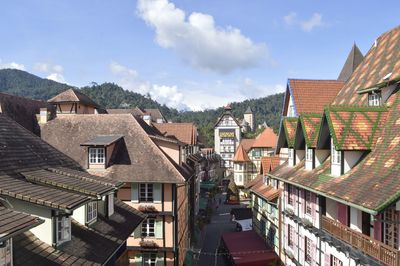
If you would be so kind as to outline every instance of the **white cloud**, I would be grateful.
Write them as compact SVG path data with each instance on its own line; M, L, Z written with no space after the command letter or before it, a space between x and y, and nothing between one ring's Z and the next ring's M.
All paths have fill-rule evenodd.
M314 13L310 19L305 21L302 21L300 25L301 25L302 30L308 32L312 31L315 27L319 27L324 25L324 23L322 21L322 15L318 13Z
M62 83L66 83L66 81L63 75L64 69L61 65L48 63L43 62L39 62L34 64L33 69L39 72L46 73L47 75L47 79Z
M25 70L25 66L22 64L21 64L14 62L8 62L10 63L3 62L0 58L0 69L12 69Z
M297 18L297 14L294 12L290 12L289 14L283 17L283 19L286 25L291 26L299 26L301 30L305 31L306 32L311 32L314 28L324 26L325 24L322 20L322 14L318 13L314 13L308 20L300 20Z
M195 12L187 16L184 11L178 8L172 3L167 0L139 0L137 6L137 13L146 23L155 29L156 41L161 47L174 50L185 62L196 68L214 71L220 73L228 73L236 69L253 67L259 63L266 55L267 49L264 43L258 44L242 34L239 29L230 26L226 28L222 28L215 25L214 17L206 14Z

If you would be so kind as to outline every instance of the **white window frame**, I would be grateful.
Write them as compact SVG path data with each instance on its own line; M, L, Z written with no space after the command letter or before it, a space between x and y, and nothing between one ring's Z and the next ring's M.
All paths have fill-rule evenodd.
M89 147L89 164L105 164L105 148L103 147Z
M5 239L4 247L0 248L0 265L3 266L13 266L13 256L12 239L10 238L6 240Z
M154 184L152 183L140 183L139 186L139 202L154 202Z
M110 215L114 214L114 196L113 194L109 194L107 198L109 199L107 199L108 203L108 216L112 216Z
M293 159L294 159L294 149L292 148L288 148L288 158Z
M312 163L313 159L313 149L306 147L306 159L307 161L311 161Z
M337 165L341 165L342 156L341 151L336 150L332 139L331 144L331 163Z
M379 92L373 92L368 94L368 105L371 106L380 106L381 104L381 93Z
M155 238L156 232L155 233L156 219L154 218L146 218L142 223L141 231L141 235L142 237L146 237Z
M88 203L87 202L86 209L86 223L90 223L94 222L97 218L98 209L98 205L97 201L92 201Z
M142 258L142 265L145 266L155 266L157 262L157 254L155 253L143 253Z
M56 231L56 243L59 244L66 242L71 240L71 219L70 217L62 216L60 217L55 217Z

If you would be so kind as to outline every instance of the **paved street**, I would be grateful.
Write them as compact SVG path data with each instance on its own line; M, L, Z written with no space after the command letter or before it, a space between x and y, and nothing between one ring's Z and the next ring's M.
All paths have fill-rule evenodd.
M216 201L217 203L221 197L222 204L220 204L217 211L213 215L211 219L211 223L205 226L202 233L203 241L203 246L201 250L201 254L197 265L202 266L227 265L223 257L224 256L218 256L217 261L215 255L220 239L221 235L225 232L231 232L235 230L235 223L230 221L230 211L233 206L223 204L225 197L226 193L222 194L216 194Z

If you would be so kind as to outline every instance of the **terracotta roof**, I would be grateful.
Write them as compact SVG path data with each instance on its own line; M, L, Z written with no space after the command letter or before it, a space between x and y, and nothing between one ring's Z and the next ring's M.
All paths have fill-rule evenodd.
M248 189L263 182L263 175L260 174L258 175L253 179L249 182L246 183L244 187L247 189Z
M299 115L299 121L301 124L306 145L310 148L316 148L320 129L321 125L321 122L322 114L308 113L304 113Z
M9 209L4 206L0 204L0 241L2 242L14 236L30 229L44 222L44 220L34 216L25 213L19 212Z
M359 49L355 43L354 44L350 52L340 73L338 79L339 80L346 82L354 71L360 64L364 58L364 57Z
M252 147L255 140L256 139L241 139L240 144L246 152L249 152Z
M287 140L288 147L293 147L295 140L296 130L297 126L298 118L290 117L285 117L282 122L284 131L286 138L286 142Z
M197 143L197 130L196 126L192 123L154 123L153 125L157 128L162 135L169 137L169 136L173 136L181 142L182 142L188 145L196 145Z
M253 180L255 182L249 187L248 185L248 187L252 193L254 193L268 201L272 201L278 198L280 195L282 191L281 189L276 189L270 185L265 185L263 181L263 177L260 175Z
M247 154L246 150L245 150L241 144L240 144L237 149L235 155L233 159L233 162L249 162L251 161Z
M359 94L356 92L375 87L379 87L396 82L400 79L400 52L400 26L399 26L383 34L375 41L362 62L353 73L348 81L333 102L333 104L346 105L367 105L367 94ZM385 79L383 78L390 74L390 76Z
M274 156L262 157L261 160L261 166L260 171L262 168L262 174L266 175L267 174L271 171L275 169L280 163L280 157L276 155Z
M344 81L330 80L314 80L292 79L288 79L288 86L290 93L293 97L295 109L297 114L306 113L323 113L324 107L332 102L337 94L342 88L344 84ZM286 98L289 96L285 96Z
M148 108L144 109L145 110L145 114L151 115L151 116L153 120L153 121L157 122L157 120L161 119L166 122L167 121L164 116L158 108L152 109L146 109Z
M275 148L276 146L278 137L277 136L273 131L271 128L267 127L257 136L252 145L253 148Z
M146 182L181 183L185 182L185 178L180 171L153 141L143 127L146 123L130 114L117 114L113 115L109 114L100 115L86 115L60 116L44 125L42 129L42 138L80 163L82 167L86 167L88 158L86 150L82 148L79 144L98 135L115 135L119 134L124 135L123 141L117 142L114 152L111 156L110 166L104 170L106 176L114 180L125 182Z
M143 118L144 115L149 115L152 117L152 121L156 123L158 119L162 119L165 123L167 121L164 116L159 109L142 109L138 107L137 107L133 109L107 109L107 113L110 114L132 114L139 117Z
M49 103L73 103L78 102L87 105L95 107L98 107L98 104L96 103L90 98L78 90L74 89L71 88L59 94L48 100Z
M334 145L337 150L370 150L372 146L376 141L377 136L379 136L379 132L383 125L387 114L387 109L380 107L348 107L332 106L327 108L325 112L327 121L329 126Z

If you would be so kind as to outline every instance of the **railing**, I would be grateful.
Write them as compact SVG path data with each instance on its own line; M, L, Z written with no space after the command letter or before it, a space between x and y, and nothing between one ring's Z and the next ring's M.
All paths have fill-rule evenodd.
M399 260L400 260L399 252L398 250L383 243L359 232L355 231L344 225L339 222L333 220L322 215L322 229L326 231L337 238L351 245L355 248L370 256L377 260L381 263L385 265L392 266L400 266Z

